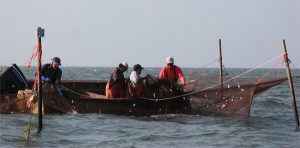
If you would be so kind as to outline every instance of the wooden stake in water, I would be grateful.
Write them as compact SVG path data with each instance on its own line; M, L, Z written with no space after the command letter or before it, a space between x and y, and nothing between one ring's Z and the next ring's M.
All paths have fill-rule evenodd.
M38 116L39 126L38 131L41 131L42 129L42 88L41 71L41 62L42 54L41 54L42 52L41 37L44 37L44 29L43 29L40 27L38 27L37 30L37 34L38 42L37 49L39 54L38 55L38 101L39 99L38 106Z
M223 67L222 60L222 52L221 43L221 39L219 39L219 55L220 69L220 81L221 95L221 99L223 99L223 74L222 65Z
M296 101L294 90L293 83L290 70L289 63L288 54L287 52L285 40L283 40L284 55L285 53L284 57L286 65L286 69L288 77L289 83L290 91L292 98L293 104L294 114L296 122L296 126L299 127L299 120Z

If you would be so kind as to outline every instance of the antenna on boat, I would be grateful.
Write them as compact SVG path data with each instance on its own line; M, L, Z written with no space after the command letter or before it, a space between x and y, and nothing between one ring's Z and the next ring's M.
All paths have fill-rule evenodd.
M286 69L288 77L289 83L290 91L292 98L293 104L294 114L296 122L296 126L299 127L299 120L296 101L294 90L293 83L290 70L289 63L290 65L290 60L288 59L288 55L286 47L285 39L283 39L284 56L284 58L286 65Z
M221 39L219 39L219 55L220 69L220 81L221 95L221 100L223 97L223 72L222 65L223 67L222 60L222 52L221 43Z
M38 106L38 116L39 126L38 131L41 131L42 129L42 88L41 71L41 65L42 51L41 38L44 37L44 29L43 29L40 27L38 27L37 30L37 36L38 40L37 49L39 54L38 55L38 101L39 99Z

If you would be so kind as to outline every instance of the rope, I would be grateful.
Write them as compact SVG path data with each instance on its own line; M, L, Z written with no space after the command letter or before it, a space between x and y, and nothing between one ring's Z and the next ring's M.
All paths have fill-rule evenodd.
M222 67L222 71L224 68L226 75L224 75L224 72L223 75L224 76L228 76L230 80L231 78L231 77L227 71L227 70L223 64ZM237 84L233 81L230 81L230 82L232 85ZM221 84L221 83L220 82L220 84Z
M277 79L281 77L281 73L283 65L283 62L281 62L281 65L278 71L277 75Z
M31 111L30 116L29 122L27 126L24 130L24 138L27 140L29 140L30 136L30 134L32 123L33 110L33 106L31 101L30 109L30 113Z
M32 60L34 60L37 56L42 57L42 53L41 46L40 44L37 44L33 49L32 55L30 59L29 60L28 64L24 66L25 69L29 69L31 65ZM34 93L34 88L36 87L38 80L38 75L36 75L35 78L34 84L33 84L31 93L29 94L27 99L27 101L29 97L32 96L33 91ZM41 59L40 57L38 64L38 66L36 70L36 72L37 74L40 67L41 67L40 62L41 64ZM30 104L29 108L31 106Z
M265 73L256 83L256 86L258 84L265 79L266 76L270 74L270 73L280 62L279 60L278 62L274 64L272 68Z
M167 100L174 99L187 96L190 95L192 95L200 92L220 85L220 83L217 83L217 84L210 86L200 90L189 93L182 95L171 97L158 99L154 99L150 98L140 97L142 99L154 101L162 101ZM225 81L222 83L225 83L237 78L250 72L265 65L265 64L269 63L273 61L279 57L283 55L278 55L280 56L277 56L260 65L253 68L243 73ZM93 98L93 97L78 93L63 86L61 86L63 89L78 95L84 97L88 97ZM213 61L206 65L209 65L219 59L216 59Z
M217 61L219 61L219 58L216 58L216 59L205 65L200 68L204 68L208 66Z
M186 96L195 94L208 89L212 88L216 86L218 86L222 83L218 83L216 84L203 89L189 93L182 95L172 97L157 99L148 98L140 97L141 98L147 100L157 101L161 101L173 99L181 97L186 97ZM280 54L280 55L273 58L264 63L253 68L241 74L231 78L232 79L229 79L223 82L224 83L228 82L239 77L248 73L252 71L269 63L282 56L282 54Z
M209 63L201 67L197 70L193 72L189 75L189 78L193 76L197 74L198 71L199 73L200 69L205 68L215 62L219 60L219 58L217 58L215 59ZM189 80L191 79L187 79Z
M225 72L224 70L225 74L225 75L224 74L223 72L223 76L225 76L228 75L230 77L228 72L227 71L227 70L223 64L222 67L222 71L224 68Z
M287 64L291 64L294 69L296 69L296 68L293 64L289 58L287 58L287 54L288 53L284 52L282 58L282 62L288 61L287 62Z
M36 58L39 53L39 50L38 50L40 46L41 45L38 45L34 46L32 53L32 57L31 55L30 60L29 58L24 67L24 69L29 69L31 65L31 62Z
M286 59L288 63L286 63L292 65L293 69L297 69L296 68L293 64L291 60L288 58L287 59L287 54L285 51L282 56L280 69L279 70L278 75L277 73L277 78L280 77L281 72L283 65L283 63L285 63Z
M66 90L73 93L78 95L82 97L84 97L95 98L87 95L86 95L78 93L74 91L63 86L60 87L64 90Z
M297 69L296 68L291 61L289 61L293 68L293 69Z

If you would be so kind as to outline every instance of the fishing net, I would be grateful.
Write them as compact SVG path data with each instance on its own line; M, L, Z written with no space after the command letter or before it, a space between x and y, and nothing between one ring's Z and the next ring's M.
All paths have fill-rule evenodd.
M49 113L68 113L74 110L80 113L106 113L128 115L148 115L159 114L182 113L208 115L235 116L249 116L251 105L255 97L267 90L287 80L287 78L283 76L281 68L276 70L272 69L258 70L255 68L250 70L246 69L235 71L231 75L223 66L223 84L220 80L219 71L208 71L204 68L193 72L186 76L187 81L185 86L179 85L170 81L165 79L159 80L152 76L144 84L142 93L138 95L133 95L129 90L131 85L125 85L124 89L125 95L120 98L115 98L109 99L105 97L105 89L106 81L62 81L62 87L64 91L64 96L57 94L50 84L45 83L43 86L43 94L44 112ZM28 97L19 97L21 96L5 94L1 96L0 112L32 112L28 107ZM31 102L34 111L37 106L37 102L34 97Z
M247 69L241 70L236 75L230 76L225 67L223 65L222 70L223 71L222 84L219 75L219 71L212 72L208 72L204 69L195 71L186 76L187 82L187 86L181 86L161 80L155 82L151 85L147 86L149 92L140 98L158 102L168 100L176 100L181 99L185 103L185 108L190 108L189 113L194 114L211 115L234 116L249 116L252 102L259 95L265 91L287 80L287 78L282 76L282 68L274 70L276 68L266 69L257 69L257 67L249 70ZM294 78L299 78L299 76L295 76Z
M37 114L38 112L38 100L36 91L33 91L29 89L24 89L26 90L19 90L17 94L9 94L1 95L1 99L0 104L1 102L0 111L2 113L15 113L13 112L22 113L32 113ZM43 100L43 109L42 109L44 114L63 113L68 113L73 111L71 106L65 96L60 95L56 93L51 84L47 83L45 83L42 88L43 90L42 98Z
M254 98L263 92L287 80L287 78L263 78L265 79L257 78L232 78L228 76L224 78L223 83L220 83L220 77L212 76L204 76L200 73L193 73L187 77L188 80L186 86L181 86L170 82L166 80L157 80L151 84L147 85L145 93L140 98L158 102L162 101L173 100L174 102L186 104L180 108L175 109L189 108L191 109L189 113L195 114L210 115L235 116L250 116L250 109Z
M215 78L209 77L211 78L205 78L205 81L198 79L199 84L195 92L185 94L189 97L191 105L194 111L203 114L227 115L230 116L247 116L250 114L250 110L253 99L261 93L287 80L286 78L267 80L256 84L254 79L251 80L247 78L248 79L238 78L240 79L229 80L229 81L225 79L225 83L223 83L223 87L218 83L214 83L206 84L207 80L213 81L217 81L219 78ZM210 85L215 84L217 85Z

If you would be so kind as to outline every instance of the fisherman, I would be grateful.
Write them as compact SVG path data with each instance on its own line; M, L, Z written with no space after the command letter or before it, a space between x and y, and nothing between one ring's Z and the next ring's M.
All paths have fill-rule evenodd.
M56 88L57 93L61 95L63 95L62 90L60 86L61 81L62 71L59 67L61 65L61 61L60 58L56 57L55 57L51 59L53 61L50 63L44 64L41 69L41 74L42 74L41 78L43 82L47 82L53 84L54 88Z
M124 74L123 73L128 70L128 63L126 62L121 62L118 67L116 67L113 69L111 74L108 80L106 87L106 97L109 98L120 98L122 95L123 89L125 86L126 79L129 83L129 78L124 78Z
M141 73L144 68L139 64L135 64L137 65L134 65L134 72L133 70L130 76L131 85L134 91L134 94L139 95L141 94L143 87L143 80L147 80L149 76L147 73L144 77L141 77L140 75Z
M184 76L182 72L181 68L176 65L174 65L174 58L172 57L167 57L166 60L167 67L166 65L165 67L161 69L159 76L159 79L168 79L172 82L177 83L178 79L180 80L179 84L183 86L186 85L185 77Z

